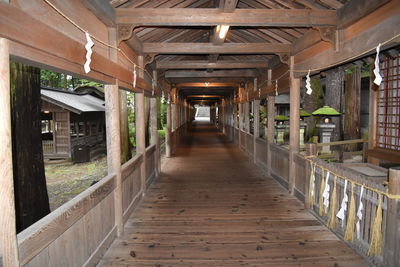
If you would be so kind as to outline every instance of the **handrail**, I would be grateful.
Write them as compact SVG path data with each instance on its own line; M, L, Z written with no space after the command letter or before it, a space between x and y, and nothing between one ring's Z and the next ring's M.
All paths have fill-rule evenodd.
M328 146L345 145L349 144L364 143L368 143L368 140L362 139L355 139L353 140L349 140L337 141L326 143L316 143L317 147Z

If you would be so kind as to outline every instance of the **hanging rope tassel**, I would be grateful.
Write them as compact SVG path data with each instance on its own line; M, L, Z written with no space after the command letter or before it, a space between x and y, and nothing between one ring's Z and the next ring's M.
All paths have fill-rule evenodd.
M311 208L314 206L315 202L315 163L314 165L311 161L310 163L311 169L310 177L309 194L308 198L309 200L309 204Z
M337 194L336 190L337 186L336 187L337 182L337 178L335 175L334 180L334 185L332 194L330 202L331 202L330 206L328 222L328 227L331 229L335 229L337 226L337 219L336 215L337 211L336 212L337 202Z
M351 183L351 191L350 204L347 219L347 223L345 232L344 236L344 240L349 241L353 241L355 237L355 228L356 210L354 192L354 185L355 184Z
M325 211L323 203L324 202L323 193L325 190L325 183L324 174L325 174L324 170L322 170L322 174L320 187L319 196L319 214L321 217L324 216L325 212L323 211Z
M377 209L376 214L372 228L371 240L370 245L368 252L368 256L375 255L381 255L382 251L382 245L383 241L382 234L382 196L383 195L379 194L378 201L378 205Z

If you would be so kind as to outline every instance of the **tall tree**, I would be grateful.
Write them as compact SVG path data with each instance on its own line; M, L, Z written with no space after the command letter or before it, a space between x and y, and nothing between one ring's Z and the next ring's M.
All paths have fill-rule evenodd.
M345 105L344 128L344 139L348 140L360 138L360 110L361 88L361 66L355 66L351 70L346 73L345 78ZM348 149L352 150L357 148L357 144L347 146Z
M44 168L41 134L41 106L40 83L40 69L22 64L18 63L11 63L10 68L11 99L12 109L13 160L16 215L17 231L19 232L28 227L49 213L50 211Z
M131 157L131 147L129 137L128 113L127 92L123 90L120 90L120 128L121 140L120 138L121 146L121 163L124 163L128 161Z
M325 104L333 108L339 112L343 114L344 107L343 102L344 104L344 73L343 68L339 67L330 70L326 72L326 81L325 100ZM342 115L335 117L331 117L332 121L336 126L333 132L332 141L337 141L342 139L343 133L343 126Z

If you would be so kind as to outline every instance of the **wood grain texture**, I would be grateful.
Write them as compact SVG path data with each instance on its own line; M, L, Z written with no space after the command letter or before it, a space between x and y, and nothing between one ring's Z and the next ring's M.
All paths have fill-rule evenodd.
M2 216L0 216L0 225L2 226L0 229L0 256L1 258L0 265L9 266L19 266L17 243L16 238L15 206L14 201L13 168L12 157L11 122L10 70L9 53L9 40L0 37L0 105L2 108L2 112L0 112L0 174L0 209L2 212Z
M197 125L182 139L181 146L176 149L176 157L170 158L164 167L162 176L150 189L126 224L125 235L115 241L98 266L239 266L243 265L260 266L346 266L366 266L365 262L310 214L306 211L301 203L282 188L279 184L253 165L241 151L214 127L203 125Z

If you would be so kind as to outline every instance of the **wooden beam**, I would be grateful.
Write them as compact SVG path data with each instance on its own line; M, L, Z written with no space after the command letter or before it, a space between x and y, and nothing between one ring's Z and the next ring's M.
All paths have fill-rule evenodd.
M19 266L19 262L17 242L16 232L15 205L13 171L12 150L11 114L11 100L9 58L9 40L0 37L0 104L2 108L2 112L0 112L0 191L0 209L2 213L0 217L0 222L1 226L0 231L0 266Z
M223 12L219 9L203 8L118 8L116 11L116 20L118 24L132 24L138 26L213 26L217 25L244 26L293 27L330 26L336 25L336 10L321 10L299 9L236 9L232 12Z
M230 82L225 83L215 82L211 82L207 83L207 85L203 82L185 82L176 84L177 89L178 88L187 87L207 87L205 88L211 87L209 88L216 87L233 87L237 88L239 84L240 83L228 83Z
M209 72L205 71L166 71L165 74L165 78L176 78L197 77L256 77L258 74L258 72L254 70L222 70L218 71Z
M211 43L143 43L143 53L148 54L266 54L287 53L291 53L291 44L273 43L225 43L222 45L215 45Z
M110 27L115 27L115 10L112 6L108 1L88 0L82 0L83 5L87 8L100 20L106 25Z
M199 82L204 84L205 82L214 83L237 83L235 84L243 83L247 81L251 81L253 79L249 77L225 77L209 78L201 77L195 78L197 77L192 77L190 78L168 78L168 82L175 84L184 83Z
M253 69L262 68L268 68L269 65L267 61L220 61L213 63L207 61L193 60L189 60L185 61L156 61L156 69L238 69L255 68Z
M389 2L391 0L353 0L348 2L337 10L338 22L338 28L344 28L353 23L364 17L378 8L383 5Z

